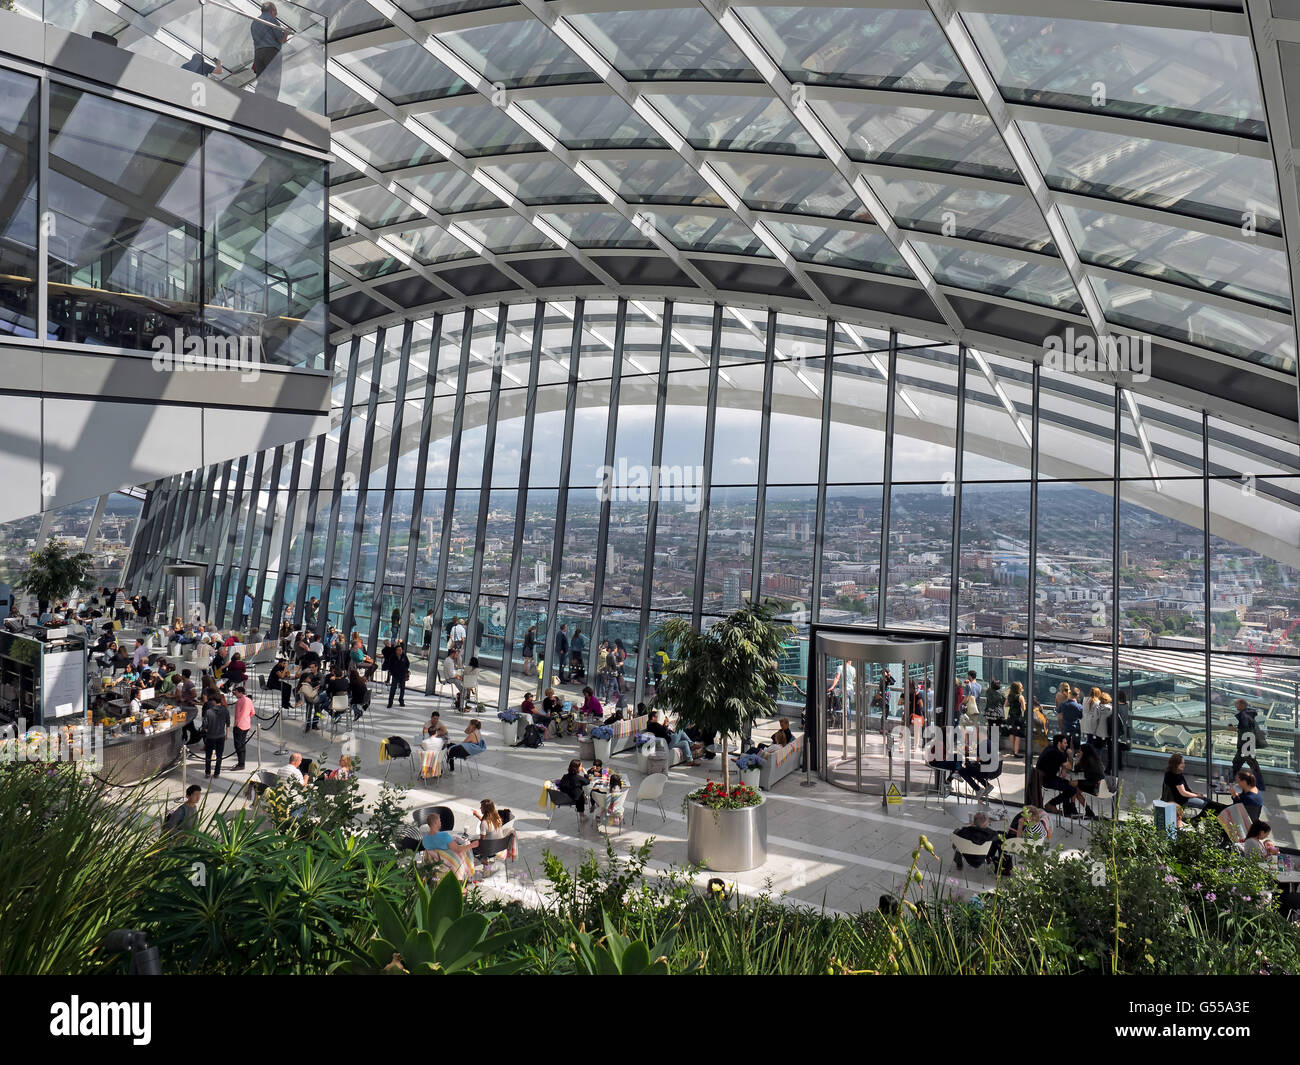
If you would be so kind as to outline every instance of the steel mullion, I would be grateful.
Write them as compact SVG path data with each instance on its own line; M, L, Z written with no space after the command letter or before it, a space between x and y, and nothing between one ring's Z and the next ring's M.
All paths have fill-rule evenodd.
M257 451L248 502L248 511L243 530L243 544L240 550L239 571L236 594L237 598L234 612L235 618L242 621L242 598L247 592L248 566L257 519L257 507L261 489L261 481L265 466L266 451Z
M1205 687L1205 709L1206 793L1210 792L1213 780L1212 717L1211 713L1213 670L1212 663L1212 594L1210 556L1211 546L1210 523L1210 498L1208 424L1208 412L1202 409L1201 430L1202 454L1202 491L1203 559L1205 656L1204 663ZM1115 563L1115 573L1118 580L1118 554ZM1116 453L1120 450L1117 436ZM1119 610L1114 610L1117 619Z
M483 558L486 545L486 526L489 513L496 433L504 358L503 354L506 331L507 307L502 303L498 308L493 354L492 368L480 480L480 494L475 533L475 545L470 587L470 609L473 615L467 633L467 658L478 653L478 639L482 618L479 600L482 588L481 582Z
M656 386L656 406L652 448L652 484L656 490L652 492L649 504L639 624L636 679L634 689L634 706L644 702L651 599L653 594L653 573L657 535L658 507L667 394L671 361L672 302L665 301L661 325L660 359Z
M765 539L764 530L769 462L771 419L774 386L775 344L777 329L777 316L775 310L768 310L766 324L764 379L762 399L758 463L755 504L753 546L751 558L750 602L756 604L762 599L762 567L761 563Z
M390 428L390 440L384 492L384 503L377 546L375 584L377 600L386 584L386 568L391 529L392 509L396 486L397 465L400 456L404 409L414 324L409 318L403 325L394 403L394 413ZM368 645L373 653L377 645L379 625L379 609L372 607ZM405 622L405 612L399 614L399 625L391 635L391 639L398 639ZM399 604L399 613L404 608Z
M1024 697L1026 701L1026 742L1024 776L1025 797L1029 795L1031 775L1034 768L1034 716L1033 711L1035 687L1035 642L1037 630L1037 608L1036 599L1037 583L1039 454L1041 415L1041 364L1033 363L1032 408L1033 412L1031 433L1030 514L1028 582L1029 614L1027 635L1026 682ZM955 662L952 671L955 677Z
M280 546L277 553L279 577L271 604L270 619L272 630L278 634L283 614L285 586L291 572L289 555L292 547L292 535L297 513L297 500L300 484L300 477L305 440L295 442L291 459L290 476L280 530Z
M340 515L341 503L353 409L355 385L361 338L354 337L350 346L338 446L336 454L330 509L326 537L326 551L322 569L320 603L317 621L317 631L323 635L327 628L329 615L329 596ZM344 628L344 636L349 635Z
M369 474L372 457L383 359L388 330L380 329L376 333L367 406L366 423L358 472L352 536L341 613L344 631L350 634L355 626L355 599L361 549L365 526L365 508L368 500ZM372 596L372 615L374 609ZM373 646L368 649L373 653Z
M421 418L413 499L402 592L402 604L403 618L408 617L411 611L423 505L427 475L427 461L433 418L437 363L440 346L442 315L436 315L433 320L425 377L425 390ZM430 653L425 674L431 673L438 649L437 633L432 633Z
M567 519L567 506L571 480L572 439L576 412L583 319L585 312L585 302L579 297L575 302L573 326L571 337L568 385L566 393L566 407L552 552L552 559L545 630L542 634L543 644L542 659L553 667L554 641L558 630L557 619L560 572L563 560L564 532ZM539 671L537 690L539 695L543 686L542 675ZM594 653L596 644L594 628L590 643Z
M434 603L434 615L436 627L435 640L441 635L447 583L447 570L451 534L453 530L461 439L471 349L473 309L468 308L464 311L459 365L448 466ZM427 672L425 694L433 694L436 677L435 671L431 669Z
M881 549L878 582L877 627L881 631L886 630L888 579L889 543L891 516L892 474L897 383L897 332L891 328L889 337L888 376L886 397L885 440L884 460L882 475ZM955 670L955 662L950 664Z
M810 607L807 616L811 622L820 622L820 615L824 567L823 552L825 537L825 517L828 489L829 438L832 414L832 387L835 321L827 319L824 343L824 354L821 420L819 430L819 449L811 596Z
M309 484L303 532L299 548L298 578L299 584L295 597L293 617L298 624L304 623L312 548L314 541L322 468L328 441L328 430L317 435L311 477Z
M706 546L711 503L712 466L715 442L716 416L720 367L722 304L714 303L705 429L702 484L700 488L700 508L695 567L695 583L692 606L692 625L698 629L702 626L703 596L706 556Z
M613 470L616 453L616 440L621 392L621 383L626 317L626 299L618 300L612 365L610 399L605 440L604 462L594 574L590 636L593 653L599 642L603 605L603 587L607 564L609 523L612 509L612 497L616 489L613 479ZM552 635L549 650L553 652L555 639L559 631L557 626ZM568 670L560 663L561 675Z
M526 529L527 503L530 479L538 381L540 374L540 353L545 311L545 304L537 300L534 305L534 319L530 357L530 367L516 504L511 563L504 630L498 701L498 707L504 710L509 704L509 686L513 668L514 633L517 621L518 590L523 542Z
M280 493L280 483L283 466L285 448L283 444L276 447L274 454L271 475L268 481L268 496L266 517L263 526L262 542L259 553L255 591L253 595L253 611L250 627L255 630L261 629L262 621L262 606L270 558L270 549L273 538ZM283 560L281 560L281 573L280 584L283 580Z
M953 477L952 544L950 563L948 653L955 675L959 610L962 504L962 494L964 471L964 442L968 354L964 346L958 345L957 350L957 402Z
M216 505L209 520L205 520L202 530L203 534L203 559L206 565L202 597L204 609L209 618L213 613L211 605L215 594L215 583L219 544L226 514L226 502L229 497L231 471L234 465L233 460L228 460L219 467L220 486L217 493Z
M244 483L248 470L248 456L244 455L238 461L235 488L230 506L226 512L228 517L225 533L225 547L222 555L220 587L213 608L215 623L219 628L225 624L225 606L230 585L230 571L232 567L235 543L238 537L238 522L242 511Z

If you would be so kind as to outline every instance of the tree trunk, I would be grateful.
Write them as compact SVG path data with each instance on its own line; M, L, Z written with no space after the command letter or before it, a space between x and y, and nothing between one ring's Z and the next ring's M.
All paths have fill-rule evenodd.
M724 734L722 740L722 759L723 779L724 789L729 792L730 790L729 766L728 747L728 735Z

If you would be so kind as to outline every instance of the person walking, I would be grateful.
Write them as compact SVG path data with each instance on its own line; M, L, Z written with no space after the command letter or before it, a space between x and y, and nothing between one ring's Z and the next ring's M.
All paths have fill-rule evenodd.
M278 99L282 72L281 50L290 35L279 18L275 3L267 2L262 4L260 15L253 19L250 30L254 49L252 69L257 78L256 93Z
M215 776L220 777L225 745L231 722L229 711L225 705L217 699L211 697L204 703L203 714L203 734L205 765L205 778L213 776L213 760L214 754L216 763Z
M236 701L235 699L233 740L237 760L236 771L245 769L247 743L252 730L255 711L254 703L251 697L246 694L245 686L241 684L235 687Z
M400 642L394 645L388 668L389 676L389 696L387 705L390 709L393 705L394 695L398 697L399 705L404 707L405 691L410 672L410 661L405 652L404 645Z
M1255 754L1262 738L1258 723L1257 711L1249 706L1246 700L1238 698L1235 702L1235 718L1237 725L1237 741L1236 752L1232 765L1232 771L1234 775L1241 770L1243 766L1248 766L1253 774L1258 791L1264 791L1266 787Z

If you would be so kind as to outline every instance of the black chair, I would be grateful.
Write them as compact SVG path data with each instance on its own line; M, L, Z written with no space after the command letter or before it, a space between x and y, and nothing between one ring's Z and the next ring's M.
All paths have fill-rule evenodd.
M450 808L440 805L430 805L418 808L412 812L412 821L419 826L425 824L430 814L438 813L442 831L454 831L454 814Z
M548 821L548 830L551 826L556 812L559 808L567 806L574 808L579 834L581 834L582 824L576 801L569 795L548 784L547 790L554 807Z

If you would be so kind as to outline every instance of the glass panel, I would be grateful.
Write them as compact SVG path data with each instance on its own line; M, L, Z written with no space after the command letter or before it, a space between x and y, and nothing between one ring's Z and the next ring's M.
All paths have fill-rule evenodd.
M343 131L332 135L346 148L381 171L393 170L419 165L424 163L441 161L442 157L423 140L394 122L384 120L375 125Z
M439 172L404 176L401 182L406 188L436 206L439 212L446 214L503 206L500 201L481 185L459 170L449 168Z
M400 105L470 93L474 90L415 41L399 40L349 53L342 61L353 73L394 103Z
M1120 490L1120 641L1124 644L1201 651L1206 643L1204 599L1205 583L1202 482L1198 480L1123 481Z
M514 163L485 168L486 172L526 204L569 203L583 203L602 202L593 190L567 167L560 164L536 160L523 163Z
M966 13L963 18L1008 100L1088 110L1261 137L1267 135L1249 37L1164 26L1153 27L1024 15Z
M1121 409L1122 442L1121 477L1156 477L1200 475L1203 470L1201 413L1127 390ZM1141 424L1141 435L1137 431L1132 414L1133 406L1137 409ZM1148 462L1142 443L1142 436L1151 445L1152 457Z
M521 130L520 126L500 108L492 108L486 98L474 97L464 105L442 107L423 116L422 120L437 134L448 141L461 153L470 157L543 151L542 145Z
M882 477L885 442L885 418L887 403L887 355L855 354L836 355L833 362L832 403L827 470L828 482L880 481Z
M953 528L953 494L950 485L896 486L890 496L890 547L887 573L886 624L909 629L948 630Z
M439 38L491 82L501 82L507 89L556 84L567 84L599 81L590 68L541 22L530 18L512 22L438 34Z
M816 144L783 103L765 94L760 96L700 95L651 95L646 97L694 147L709 150L732 150L804 155L820 155Z
M843 7L748 7L737 11L792 81L875 89L973 95L957 58L929 12L912 10L898 11Z
M655 218L656 226L682 249L763 256L772 256L748 227L722 216L657 212Z
M38 80L6 70L0 70L0 204L8 205L0 209L0 321L0 333L28 337L36 337L37 291L37 210L36 187L38 167Z
M1021 121L1017 122L1050 186L1054 189L1143 204L1238 226L1250 217L1262 231L1280 235L1281 223L1271 157L1238 154L1047 123Z
M797 356L776 363L773 368L772 402L767 476L769 484L808 484L817 482L820 453L825 359L808 359Z
M909 180L896 180L874 175L866 179L901 227L933 233L940 233L1053 254L1054 246L1037 205L1025 194Z
M923 108L897 107L863 102L819 101L814 105L817 113L852 158L856 160L991 177L1018 183L1018 171L991 121L981 113L939 112Z
M876 625L878 618L878 600L883 492L879 486L844 485L827 487L824 543L822 551L822 576L820 619L823 623Z
M752 485L757 483L764 373L762 363L731 368L719 375L717 408L715 418L711 481L713 488L726 484ZM664 455L677 454L678 444L674 438L679 432L693 445L696 440L703 441L704 396L695 393L694 398L683 398L678 388L677 410L666 424ZM699 377L690 373L683 379L695 382L698 388ZM750 493L744 496L752 512L754 499ZM717 508L717 496L711 496L711 506ZM700 422L697 438L693 425ZM666 430L669 425L674 426L672 435Z
M1211 414L1208 424L1211 472L1220 475L1227 473L1244 477L1262 474L1300 472L1300 456L1296 449L1274 436Z
M736 161L716 161L711 164L719 174L740 196L747 205L756 210L797 213L865 221L871 221L870 213L846 182L835 172L812 167L793 168L760 160L741 159Z
M1115 387L1105 382L1101 375L1045 368L1040 373L1039 473L1041 479L1067 479L1114 476L1115 418ZM1072 344L1071 330L1066 329L1066 348Z
M273 363L319 367L324 365L325 319L325 195L324 168L321 163L214 131L207 133L203 193L208 238L205 251L206 305L204 315L207 328L225 336L258 336L265 360Z
M1286 478L1269 480L1214 480L1210 481L1212 649L1251 654L1300 654L1300 603L1293 590L1300 585L1300 553L1296 545L1296 529L1300 527L1300 480Z
M1093 285L1107 319L1115 324L1198 345L1290 373L1295 371L1295 333L1290 321L1275 321L1222 307L1198 302L1194 295L1185 298L1092 276Z
M704 611L731 613L748 600L752 576L755 522L755 492L753 488L713 488L710 493L709 523L705 543L706 558L703 603ZM656 562L656 583L658 579L658 562ZM655 603L660 601L656 592Z
M1043 637L1110 644L1113 555L1113 482L1097 482L1040 484L1038 491L1037 630Z
M807 225L796 225L770 220L764 223L794 254L798 260L873 272L912 277L911 272L883 233L874 229L844 229Z
M954 476L955 462L957 355L946 347L941 349L915 349L898 352L896 366L895 434L892 477L894 482L951 480Z
M1031 472L1032 410L1032 365L1012 359L967 349L963 468L963 481L1027 479Z
M1064 266L1025 262L989 253L913 240L912 244L940 283L1006 297L1066 310L1081 311L1082 307L1072 280Z
M649 491L635 488L623 491L616 487L610 505L606 563L603 591L605 605L639 605L642 597Z
M563 100L530 100L521 102L521 107L565 145L572 149L636 147L663 148L668 147L641 118L621 99L611 94L568 97Z
M641 11L603 12L570 15L570 22L628 80L760 80L758 75L710 13L701 7L683 7Z
M780 610L805 615L811 600L813 559L815 547L817 488L810 487L777 487L768 489L765 504L760 593L762 597L774 600Z
M555 245L525 219L517 216L498 218L478 218L462 221L458 223L465 231L491 251L499 253L554 249Z
M348 215L358 219L368 228L378 228L392 223L409 221L423 216L404 201L380 187L368 185L346 192L331 192L331 204L340 208Z
M651 248L655 246L641 231L622 216L612 211L588 211L581 213L551 214L538 215L578 246L585 248L616 247L625 248Z
M627 201L636 202L693 205L724 206L724 202L702 177L674 155L670 158L624 159L591 159L589 164L593 170Z
M50 335L58 340L150 350L154 336L199 332L195 309L200 305L201 207L201 130L193 124L56 84L51 86L49 204L54 227L49 235ZM322 251L323 229L317 233L317 250Z
M1028 633L1028 572L1030 508L1030 486L1026 483L1007 484L976 483L962 485L959 571L958 631L984 633L998 636Z
M1241 242L1147 221L1064 205L1060 208L1082 258L1093 265L1112 268L1253 301L1289 312L1291 305L1284 250L1261 247L1256 241Z

